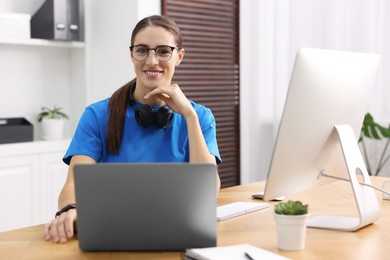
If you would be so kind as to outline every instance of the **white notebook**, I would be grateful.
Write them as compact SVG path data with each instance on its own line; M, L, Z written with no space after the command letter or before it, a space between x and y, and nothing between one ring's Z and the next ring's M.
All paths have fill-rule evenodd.
M185 260L218 260L222 259L227 260L250 260L248 259L259 260L263 259L272 260L285 260L290 258L284 257L272 252L254 246L249 244L240 244L236 245L220 247L200 248L191 249L187 249L185 255Z

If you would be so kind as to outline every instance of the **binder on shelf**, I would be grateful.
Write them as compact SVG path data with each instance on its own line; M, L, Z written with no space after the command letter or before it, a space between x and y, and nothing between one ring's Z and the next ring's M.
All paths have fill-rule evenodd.
M33 16L32 16L30 24L31 30L31 38L47 39L69 41L80 41L79 14L79 0L46 0Z

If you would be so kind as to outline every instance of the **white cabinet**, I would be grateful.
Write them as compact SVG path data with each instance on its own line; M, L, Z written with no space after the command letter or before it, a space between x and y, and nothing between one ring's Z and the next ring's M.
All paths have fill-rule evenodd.
M0 146L0 232L7 230L44 223L53 218L55 213L58 208L58 197L67 175L68 166L62 162L62 158L69 144L69 140L64 140L55 142L37 142L3 145Z
M39 192L38 188L39 176L38 177L39 167L37 156L23 156L21 157L16 157L0 158L0 231L8 230L31 225L35 223L39 220Z
M53 218L55 213L58 209L58 198L61 190L66 180L68 170L68 166L61 160L65 152L55 152L51 153L47 153L41 154L39 159L40 163L40 175L39 173L40 179L39 183L40 189L39 193L40 203L41 203L40 208L41 208L39 221L43 222L47 222Z

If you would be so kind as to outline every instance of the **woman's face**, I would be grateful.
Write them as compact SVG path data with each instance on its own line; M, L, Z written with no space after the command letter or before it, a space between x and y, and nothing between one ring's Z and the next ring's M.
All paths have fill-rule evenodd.
M137 87L140 86L147 89L150 91L158 87L167 86L171 85L171 81L174 74L175 68L182 61L184 54L184 49L179 50L174 49L170 60L166 61L159 61L155 54L155 50L150 50L146 59L142 61L137 61L132 56L132 60L137 78ZM166 45L174 47L177 47L174 35L165 29L161 27L150 26L138 32L138 33L135 37L133 45L143 45L149 48L155 48L159 46Z

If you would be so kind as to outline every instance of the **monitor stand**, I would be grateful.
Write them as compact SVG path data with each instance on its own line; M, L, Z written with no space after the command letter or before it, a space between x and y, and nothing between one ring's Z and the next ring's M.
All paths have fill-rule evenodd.
M378 220L380 216L380 207L374 189L360 184L357 178L357 173L360 173L363 177L365 183L371 185L371 181L369 176L356 139L352 129L350 125L337 125L332 133L333 134L337 134L340 143L352 188L354 195L359 217L349 217L326 215L315 217L308 220L307 227L328 229L346 231L355 231Z

